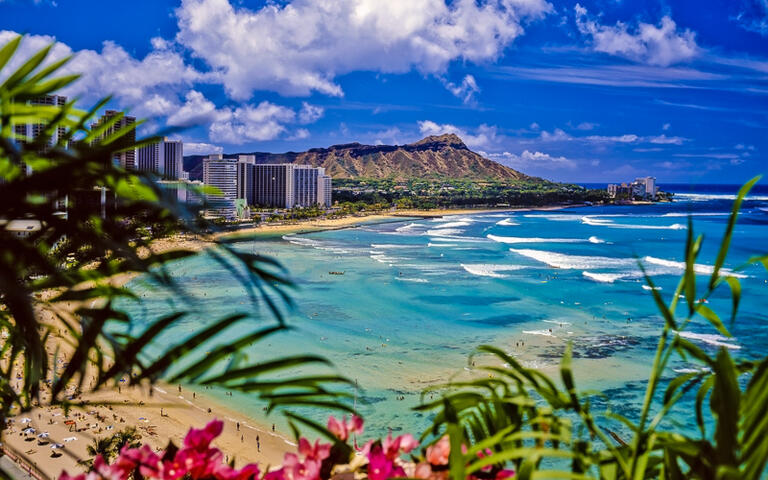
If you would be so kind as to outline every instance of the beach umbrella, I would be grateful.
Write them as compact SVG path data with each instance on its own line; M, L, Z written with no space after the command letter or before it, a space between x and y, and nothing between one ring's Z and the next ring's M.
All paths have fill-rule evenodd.
M60 449L64 448L64 445L59 443L53 443L50 448L53 450Z
M47 438L49 437L49 433L48 432L44 432L37 435L38 438Z
M30 427L23 430L22 429L22 433L29 434L33 434L37 431L34 428Z
M72 436L74 437L70 437L64 438L65 443L66 442L70 442L78 440L77 439L77 437L76 437Z
M30 418L26 417L21 420L21 423L25 424L28 423L29 423L33 420Z

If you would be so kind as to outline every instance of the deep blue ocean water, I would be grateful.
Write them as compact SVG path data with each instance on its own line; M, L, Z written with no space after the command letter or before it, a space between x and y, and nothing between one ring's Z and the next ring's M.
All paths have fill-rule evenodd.
M578 387L607 391L611 408L632 418L641 400L662 322L636 262L640 259L668 301L680 276L689 215L695 231L705 236L697 271L703 275L710 273L737 186L661 186L677 193L675 202L640 206L577 207L553 211L499 212L373 224L348 229L241 242L237 248L273 256L285 265L300 288L292 294L298 306L287 317L296 330L275 336L247 351L251 361L287 354L318 353L331 359L339 372L358 381L357 409L366 417L368 431L375 435L398 430L421 431L430 419L412 411L424 388L450 380L474 376L467 357L478 344L493 344L518 357L525 365L541 368L554 376L565 345L572 341ZM172 269L181 284L197 298L194 312L168 335L176 340L222 316L246 309L268 319L266 308L252 305L230 273L206 256L173 263ZM731 329L734 338L725 338L701 318L692 324L684 336L711 352L724 345L733 355L750 358L764 355L768 344L768 275L761 266L750 266L737 273L744 289L739 317ZM768 253L768 188L756 188L744 204L726 267L732 270L753 255ZM139 279L131 285L143 295L143 304L129 307L138 318L153 319L172 308L172 298ZM261 418L263 405L248 395L217 393L219 399L256 418ZM731 301L726 287L711 298L709 306L727 318ZM671 417L674 428L694 428L691 408L682 408ZM688 362L675 361L668 375L698 367ZM242 330L222 332L221 340L244 334ZM342 271L345 275L330 275L328 271ZM320 420L327 413L312 413Z

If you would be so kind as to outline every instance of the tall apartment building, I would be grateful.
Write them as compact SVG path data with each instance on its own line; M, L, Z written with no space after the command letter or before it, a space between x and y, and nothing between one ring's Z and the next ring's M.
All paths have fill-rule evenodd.
M318 204L322 206L327 208L332 206L332 178L324 173L318 177Z
M169 140L165 137L162 141L155 144L147 145L138 149L137 154L137 169L143 171L149 171L157 174L168 180L176 180L181 179L183 170L183 142L180 140Z
M253 191L252 198L247 199L249 204L268 207L291 208L294 206L294 189L293 168L293 164L258 164L253 166L251 183L253 186Z
M115 153L113 159L115 164L127 169L134 169L137 167L136 162L136 149L130 149L125 151ZM110 126L104 133L104 137L109 136L125 128L133 126L136 121L135 117L125 115ZM114 110L106 110L98 122L91 125L92 130L98 127L122 113ZM121 142L130 143L134 143L136 139L135 129L131 127L130 131L121 138Z
M253 168L255 164L255 156L251 155L241 155L238 157L237 172L237 199L244 199L247 201L253 198Z
M325 175L324 169L307 165L285 164L256 164L247 159L241 158L242 175L238 175L238 198L245 198L248 204L269 207L287 208L300 207L306 207L318 205L326 207L331 205L331 178Z
M32 122L33 123L17 124L13 125L13 129L17 142L31 142L36 139L44 132L45 124ZM27 101L31 105L46 105L62 107L66 104L67 97L58 95L45 95ZM58 144L60 139L64 138L67 130L63 127L58 127L51 135L46 144L50 147ZM25 174L31 174L31 168L25 163L21 165Z
M14 125L14 133L18 136L26 137L29 141L35 139L43 133L45 126L43 123L29 123L27 124L20 124ZM29 105L46 105L62 107L67 103L67 97L58 95L45 95L28 101ZM61 138L67 133L65 127L58 127L53 133L48 142L49 146L56 145ZM22 139L17 140L24 141Z
M217 194L206 195L206 215L230 218L234 218L236 214L235 203L237 196L237 174L238 160L223 158L223 154L212 154L203 160L203 184L210 186L214 186L221 192Z

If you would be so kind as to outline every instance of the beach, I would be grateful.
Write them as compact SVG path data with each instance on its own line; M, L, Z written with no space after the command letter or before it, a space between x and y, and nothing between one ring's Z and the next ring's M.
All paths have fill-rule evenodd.
M150 389L148 385L129 387L123 382L120 387L106 388L94 393L84 393L78 400L85 402L84 408L73 408L67 417L60 407L42 407L16 416L10 429L5 431L4 442L15 454L50 478L57 478L63 469L71 473L82 471L81 461L88 459L87 448L95 439L107 437L129 426L135 427L142 436L141 441L156 449L163 449L169 440L179 445L190 427L200 428L215 417L225 422L224 432L214 443L239 465L257 461L264 467L281 463L283 454L296 448L288 436L272 431L272 425L259 423L249 415L224 406L202 387L177 386L159 382ZM157 253L180 249L199 251L215 246L218 241L241 238L272 238L284 235L350 228L356 226L399 221L410 218L435 218L452 215L467 215L512 210L508 209L480 210L452 209L448 210L412 210L329 219L319 219L280 225L265 224L254 228L208 236L177 235L152 241L152 250ZM55 335L48 347L51 358L56 347L66 349L67 343L63 337ZM57 304L53 306L57 314L72 318L71 312L78 306ZM112 277L110 283L115 286L123 285L135 277L132 273ZM47 323L55 326L58 321L52 311L40 310ZM50 446L57 443L64 445L55 456ZM36 429L34 434L26 435L20 432L29 427ZM47 438L37 438L40 433L47 433ZM74 420L75 425L64 424ZM540 208L550 210L558 207Z

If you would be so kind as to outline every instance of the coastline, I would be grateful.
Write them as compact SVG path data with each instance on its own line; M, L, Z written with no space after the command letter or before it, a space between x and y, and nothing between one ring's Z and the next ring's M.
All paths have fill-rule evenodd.
M215 444L239 466L251 462L258 462L263 468L281 463L284 453L296 450L294 445L289 439L258 420L240 413L207 393L203 387L178 386L159 381L151 389L147 386L104 388L98 392L83 394L81 400L88 402L87 409L72 408L69 419L77 420L78 431L73 432L64 425L64 411L58 407L41 407L17 416L17 421L6 433L3 440L18 456L50 478L58 477L63 470L73 473L84 470L77 461L90 458L86 449L95 439L107 437L128 426L135 426L142 436L141 441L158 450L164 448L169 440L179 445L190 427L200 428L215 417L225 422L225 429ZM431 218L454 215L544 210L557 210L582 205L553 205L540 207L516 208L409 210L345 217L334 219L314 219L290 224L268 225L207 236L177 235L152 241L152 250L157 253L181 249L201 251L214 246L221 241L234 241L357 227L366 224L404 221L409 218ZM56 458L51 456L50 446L39 441L35 435L22 436L19 420L25 417L32 419L29 425L50 434L49 443L64 443L63 455ZM137 274L124 274L113 277L108 281L115 286L123 286L134 278ZM71 317L77 305L56 305L56 313ZM55 335L49 353L67 341L63 336ZM52 311L42 311L49 322L55 325L57 321ZM255 448L258 434L260 449Z
M547 211L586 206L583 204L573 204L569 205L549 205L537 207L508 207L473 209L460 209L462 208L421 210L415 209L390 211L385 213L379 212L328 219L309 219L290 223L270 224L261 224L257 226L226 232L218 233L214 236L215 240L232 241L262 237L270 237L291 234L299 234L355 227L366 224L396 222L411 218L438 218L443 216L506 212L539 211Z

